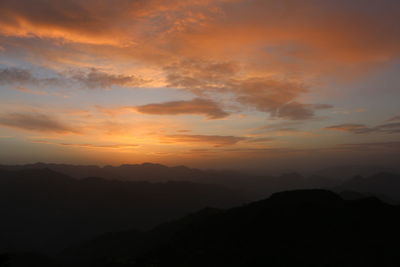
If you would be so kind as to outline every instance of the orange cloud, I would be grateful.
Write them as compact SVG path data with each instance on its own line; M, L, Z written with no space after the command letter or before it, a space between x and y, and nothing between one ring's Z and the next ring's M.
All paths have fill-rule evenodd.
M93 0L84 1L72 0L63 1L59 0L23 1L14 1L6 0L1 2L0 9L2 16L0 20L0 33L10 36L60 39L66 42L80 43L94 45L107 45L123 47L133 45L150 31L154 33L160 30L154 28L153 24L158 22L167 27L164 31L179 31L194 24L202 22L207 17L201 14L209 9L210 5L215 6L215 2L226 2L224 1L214 1L194 0L188 1L170 0L167 5L164 1L156 0L134 1L126 0L104 1L100 2Z
M48 93L46 91L34 90L24 87L19 86L14 88L14 89L18 91L30 94L39 95L48 95Z
M163 102L134 106L111 108L95 106L101 113L113 116L134 112L162 115L194 114L213 119L223 118L234 112L263 112L276 119L302 121L314 118L320 110L330 108L330 105L309 103L304 96L318 90L320 77L335 75L352 78L370 68L397 58L400 53L400 4L395 1L353 1L331 0L322 1L274 0L169 0L114 0L97 1L63 0L2 0L0 4L0 52L32 65L40 65L51 69L58 74L57 79L40 78L27 70L3 67L0 71L0 84L32 88L26 85L61 85L69 89L73 87L101 88L124 87L151 87L177 89L193 94L193 100ZM151 143L160 136L162 142L223 146L256 142L256 139L228 135L170 135L172 118L164 118L162 126L153 121L143 122L139 115L137 120L125 121L114 118L106 123L90 111L84 123L86 127L99 135L108 134L116 138L129 138L134 132ZM7 113L0 116L0 125L21 130L64 134L82 132L51 115L50 107L45 113ZM332 125L326 129L360 133L397 133L399 127L390 123L374 127L358 124ZM282 126L274 129L266 127L257 131L279 134L310 134L298 130L295 125ZM260 119L247 114L249 124ZM175 125L174 129L190 128L190 125ZM109 97L111 107L119 98ZM268 137L260 137L260 142L268 141ZM30 94L37 91L20 89ZM203 127L216 124L213 120ZM78 142L71 142L64 145L74 145ZM245 127L257 127L252 124Z
M3 15L0 21L0 32L6 35L24 37L28 37L35 36L43 38L59 38L71 42L79 42L93 44L103 44L118 45L127 41L119 32L114 24L108 23L112 17L118 25L120 20L127 17L130 10L134 7L131 1L120 1L115 5L105 3L105 5L96 4L96 1L86 1L84 2L72 0L66 1L52 1L44 0L39 2L31 1L9 1L5 0L0 5L0 10ZM107 37L109 33L114 33L114 38Z
M262 137L258 138L253 138L246 140L246 142L251 143L262 143L269 142L274 140L274 138L270 137Z
M99 105L95 105L95 108L100 112L106 115L111 116L116 116L134 112L136 108L132 107L126 107L128 106L122 107L116 107L112 108L104 107Z
M48 56L49 61L75 65L81 63L96 65L101 64L124 67L129 63L132 70L146 66L152 74L144 77L128 74L105 74L99 71L82 74L75 77L89 87L103 87L108 88L112 85L124 85L143 86L143 81L152 80L160 87L185 88L201 97L218 93L235 94L232 100L278 117L293 119L312 117L316 109L298 99L310 89L309 80L321 73L331 73L342 69L344 75L348 75L347 67L361 63L365 65L387 62L400 53L400 40L398 16L399 4L389 1L361 3L357 1L325 1L321 2L307 1L300 3L294 0L283 1L271 0L238 1L174 0L166 2L155 0L133 1L122 0L97 2L93 0L81 2L76 0L58 1L44 0L28 9L25 2L5 0L1 4L0 32L4 35L25 36L27 40L9 40L11 46L16 41L27 50L33 49L35 55ZM40 39L36 45L28 44L34 37L61 38L68 43L56 44ZM386 12L371 12L379 9ZM74 44L68 42L76 42L85 44Z
M234 95L235 100L243 105L252 107L259 111L270 113L274 117L297 120L308 119L314 117L314 111L321 109L331 108L331 105L321 104L304 104L294 101L297 98L302 94L307 92L308 88L300 82L287 80L281 80L269 77L242 77L240 72L241 68L236 64L232 62L221 62L201 60L190 60L174 64L165 68L168 85L169 87L182 88L201 96L205 95L226 94L230 94Z
M96 49L87 46L75 47L95 54L100 51L107 55L121 56L147 62L155 60L161 55L170 61L180 57L184 59L197 58L215 58L222 60L233 57L238 61L274 71L288 69L297 64L296 71L314 66L313 71L330 68L329 63L385 62L399 54L400 46L398 14L399 4L389 0L363 2L355 1L305 1L287 0L283 2L279 0L228 1L190 0L185 1L173 0L166 2L158 0L130 1L126 0L90 1L65 0L43 0L34 4L29 1L19 1L3 0L0 5L0 31L3 35L27 37L60 38L68 42L79 42L91 45L107 45Z

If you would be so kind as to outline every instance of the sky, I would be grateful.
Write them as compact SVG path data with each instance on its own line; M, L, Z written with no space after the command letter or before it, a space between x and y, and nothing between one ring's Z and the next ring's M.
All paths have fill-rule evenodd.
M350 164L365 164L396 165L400 164L400 2L396 0L184 0L85 0L1 0L0 5L0 164L15 164L43 162L110 165L149 162L205 168L254 169L275 169L318 168L324 166Z

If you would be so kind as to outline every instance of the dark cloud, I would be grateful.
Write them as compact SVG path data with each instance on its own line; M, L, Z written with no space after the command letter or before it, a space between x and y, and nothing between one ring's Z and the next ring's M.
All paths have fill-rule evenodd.
M400 133L400 122L398 123L389 123L380 125L373 127L369 127L365 125L361 124L343 124L330 126L325 128L325 129L330 130L335 130L349 132L357 134L379 133L383 133L392 134Z
M302 121L283 121L285 122L281 122L269 124L264 126L253 129L252 132L253 134L274 133L281 132L296 133L300 132L300 127L302 123Z
M66 125L55 118L49 115L37 113L12 113L8 114L4 114L0 115L0 125L13 128L24 130L41 132L45 132L63 134L79 133L80 131L70 126Z
M286 114L284 106L291 102L301 94L307 91L306 87L300 83L289 81L282 81L263 78L250 78L243 80L235 81L233 91L237 96L236 98L240 103L251 106L260 111L267 112L274 116L280 117L279 109L283 108L282 114Z
M260 143L269 142L275 140L275 138L269 137L262 137L258 138L251 138L245 141L248 143Z
M187 60L172 65L165 68L168 87L181 88L190 91L198 95L229 94L240 104L254 108L259 111L268 113L275 117L293 120L312 119L316 110L331 108L333 106L326 104L303 104L294 100L308 90L306 86L300 82L274 79L262 77L249 77L241 78L239 65L233 62L226 61L220 62L200 60Z
M297 127L301 125L301 122L297 121L291 121L287 122L281 122L269 124L265 126L256 129L258 130L273 131L277 131L285 129L294 129L294 127Z
M213 145L216 147L224 146L233 145L241 141L243 141L247 139L244 137L230 136L208 135L189 135L179 134L177 135L170 135L162 136L161 139L163 142L172 143L204 143Z
M0 83L1 85L5 85L19 83L28 83L35 82L36 80L29 71L28 71L24 69L12 68L3 68L5 69L0 69Z
M392 123L384 124L374 127L370 129L370 132L375 132L392 133L400 133L400 122L396 122L398 123Z
M313 109L317 110L328 109L334 108L334 106L329 104L315 104L311 105Z
M146 82L144 80L132 75L121 75L111 74L95 69L90 69L89 72L85 72L77 71L74 72L71 78L77 81L82 84L86 87L91 89L102 88L110 88L113 86L139 86Z
M308 119L314 117L314 110L312 106L310 105L303 104L296 102L290 102L292 103L285 104L278 108L276 110L273 114L274 116L285 119L296 120L303 120Z
M188 101L174 101L156 104L150 104L137 107L137 111L141 113L149 114L162 115L169 115L190 114L203 115L210 119L218 119L223 118L229 116L229 114L221 109L218 104L212 101L207 99L196 98Z
M10 67L12 68L4 68L0 69L0 85L20 85L25 84L37 86L46 85L58 85L60 81L59 78L40 78L33 75L30 71L26 69L16 68Z
M138 77L131 75L112 74L93 68L86 71L78 70L72 70L63 74L58 74L54 77L48 78L44 78L33 75L30 70L17 68L4 68L0 70L0 85L19 85L42 86L56 86L61 85L65 87L70 87L72 82L76 82L84 87L91 89L100 88L110 88L113 86L138 86L143 85L146 81Z
M326 127L325 128L325 129L330 130L335 130L340 131L357 133L359 130L363 131L361 130L368 128L363 124L341 124L337 125L334 125Z

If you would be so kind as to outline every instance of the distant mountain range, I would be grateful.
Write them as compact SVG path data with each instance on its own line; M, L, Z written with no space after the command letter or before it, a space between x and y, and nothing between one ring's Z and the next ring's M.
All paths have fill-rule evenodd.
M184 215L192 211L209 206L228 207L242 203L243 199L233 191L218 185L198 184L191 182L175 181L159 183L139 182L132 182L94 178L74 179L49 169L24 169L16 171L10 171L0 170L0 248L7 248L13 250L36 250L41 251L58 250L72 243L88 239L105 232L118 231L131 228L145 229L155 225Z
M368 177L356 176L351 179L345 181L335 189L338 191L342 191L347 190L372 194L382 199L386 199L393 202L400 202L400 175L395 174L391 173L378 173Z
M178 181L182 180L186 181L207 180L220 175L226 176L228 172L231 176L234 172L224 171L206 171L190 168L183 166L169 167L159 164L154 163L132 164L127 164L115 167L113 166L107 166L101 167L93 165L74 165L62 164L40 163L34 163L36 164L16 165L0 165L0 169L9 170L38 169L49 169L69 176L74 178L101 177L107 179L113 179L135 181L162 182L165 181Z
M388 173L380 173L366 177L357 176L347 180L313 176L307 177L294 173L277 176L254 176L228 171L206 171L181 167L168 167L156 164L124 165L119 167L101 168L94 166L79 166L48 164L36 164L21 166L0 166L0 261L2 251L19 253L17 258L33 262L44 257L33 252L43 252L53 254L75 244L81 243L96 237L114 242L111 238L114 234L103 235L107 232L117 232L129 230L125 235L127 241L135 243L129 235L145 236L150 232L143 232L158 224L173 220L192 212L203 209L202 214L226 212L219 210L266 198L276 191L313 188L326 188L340 193L341 203L348 203L374 196L385 202L394 204L400 202L400 175ZM76 173L87 173L96 172L98 177L82 177ZM118 245L121 240L116 239L116 252L121 253ZM76 172L73 179L66 172ZM144 247L143 243L137 243L137 246ZM118 172L120 176L112 178ZM107 244L104 249L110 249ZM64 172L55 171L56 168Z
M238 192L249 201L257 199L261 199L275 192L285 190L307 188L324 188L336 186L340 180L318 176L305 177L296 173L288 173L278 176L263 175L263 176L250 175L242 172L225 170L203 170L190 168L183 166L169 167L159 164L150 163L123 165L119 166L107 166L103 167L95 166L88 166L61 164L35 163L36 164L18 165L0 165L0 170L16 171L21 170L37 170L48 169L73 178L81 179L89 177L99 177L110 180L131 181L161 182L174 181L181 181L208 184L217 184Z
M48 169L53 171L73 178L82 179L89 177L98 177L110 180L129 181L163 182L176 181L192 182L202 184L212 184L219 185L232 190L244 197L247 201L251 201L264 198L269 195L275 192L286 190L313 188L325 188L332 189L339 192L345 190L386 195L390 198L400 201L400 188L397 186L399 178L400 170L388 172L388 168L377 166L339 166L335 168L327 168L306 176L301 175L297 173L288 173L277 176L265 175L252 175L236 171L222 170L203 170L190 168L183 166L169 167L159 164L152 163L134 164L129 164L118 166L109 166L101 167L93 165L86 166L82 165L35 163L36 164L18 165L0 165L0 170L16 171L19 170L39 170ZM384 176L391 176L390 180L385 180ZM354 177L358 177L358 182L354 181ZM381 176L375 176L380 173Z

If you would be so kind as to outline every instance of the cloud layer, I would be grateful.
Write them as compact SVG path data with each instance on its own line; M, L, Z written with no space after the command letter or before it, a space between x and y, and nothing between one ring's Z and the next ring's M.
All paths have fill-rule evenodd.
M323 0L184 0L1 0L0 5L0 136L44 135L36 138L54 144L49 150L63 147L80 147L82 154L84 149L105 148L124 151L119 156L126 161L146 159L150 160L169 153L176 156L183 151L211 151L229 158L231 153L274 157L278 154L322 153L324 146L347 151L345 146L357 148L357 142L369 143L373 137L376 144L363 145L381 151L398 138L400 133L398 99L400 40L400 2L393 0ZM340 131L348 134L334 135L332 131ZM133 144L139 144L131 151L125 152ZM110 160L109 154L103 162Z
M330 130L335 130L340 131L349 132L357 134L364 134L377 133L396 134L400 133L400 123L385 123L387 124L383 124L372 127L369 127L365 125L361 124L343 124L330 126L325 128L325 129Z
M0 126L10 127L23 130L42 132L46 133L69 134L75 134L80 133L79 129L74 128L61 122L54 117L45 114L37 113L12 113L8 114L0 114Z
M210 119L218 119L223 118L228 116L229 114L221 109L216 103L212 101L207 99L196 98L188 101L174 101L156 104L149 104L141 106L136 107L137 111L141 113L147 114L160 115L173 115L188 114L203 115Z
M188 135L181 134L177 135L169 135L161 137L161 140L165 142L182 143L190 143L197 144L199 143L208 144L212 145L216 147L233 145L241 141L245 140L247 139L243 137L229 136L207 135Z

